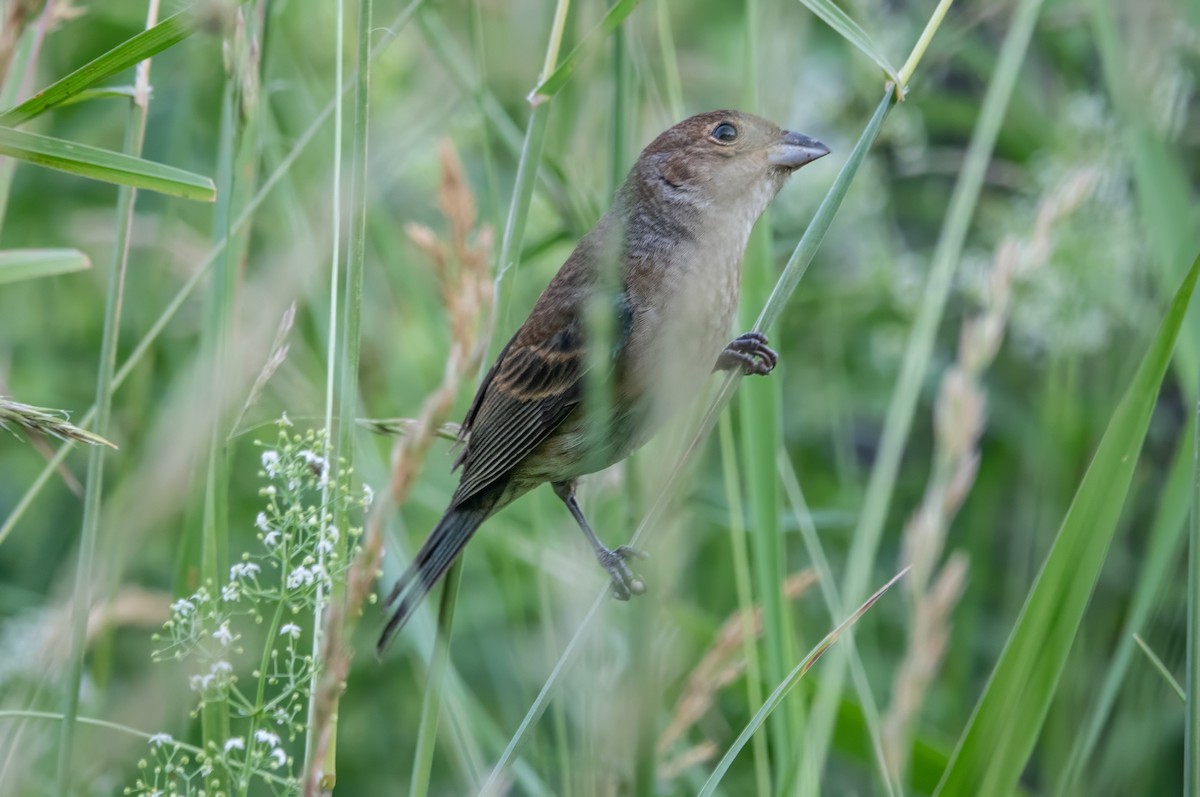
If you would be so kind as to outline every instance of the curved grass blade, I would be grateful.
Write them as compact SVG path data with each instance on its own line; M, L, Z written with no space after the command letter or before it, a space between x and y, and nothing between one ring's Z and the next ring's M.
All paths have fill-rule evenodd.
M192 10L186 9L141 32L37 93L24 102L0 114L0 125L12 127L39 115L52 108L70 101L74 97L99 82L123 71L187 38L197 28L197 18Z
M85 254L76 249L13 249L0 252L0 285L35 278L75 272L90 268L91 262Z
M724 776L741 750L773 711L826 651L830 648L847 629L856 622L893 586L909 571L910 567L905 567L874 593L847 618L825 636L773 691L730 747L700 792L698 797L712 797Z
M880 67L895 85L903 88L904 83L898 73L864 30L839 7L830 0L799 0L809 9L845 39Z
M1036 742L1117 525L1160 388L1200 272L1199 256L1181 285L1130 386L1115 411L996 666L953 755L935 795L984 797L1011 794Z
M559 91L567 82L581 57L604 40L625 20L638 4L639 0L617 0L604 17L576 46L558 65L551 74L543 79L529 94L527 100L535 107L546 101Z
M148 190L192 200L213 201L216 194L214 184L211 179L173 167L120 153L32 133L0 127L0 154L96 180Z
M1186 695L1183 688L1178 682L1158 655L1154 652L1140 635L1133 633L1132 638L1134 642L1147 658L1150 663L1176 695L1181 704L1186 704Z

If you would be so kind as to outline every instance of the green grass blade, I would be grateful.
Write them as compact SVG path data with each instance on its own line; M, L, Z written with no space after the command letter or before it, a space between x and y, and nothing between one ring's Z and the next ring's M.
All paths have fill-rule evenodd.
M825 636L786 677L767 698L763 705L755 714L726 753L700 792L698 797L712 797L724 776L741 750L773 711L799 682L815 663L837 640L843 633L859 619L893 586L909 571L906 566L873 594L852 614Z
M96 180L147 190L194 200L211 201L215 200L215 186L211 179L173 167L120 153L32 133L0 127L0 154Z
M71 99L99 82L119 73L187 38L196 29L197 21L193 10L187 9L134 36L0 115L0 126L13 127Z
M936 795L986 797L1011 793L1037 739L1118 522L1159 391L1200 272L1200 261L1197 257L1176 295L1130 386L1115 411L998 662L952 757Z
M1200 401L1198 401L1195 417L1196 432L1193 448L1192 474L1193 484L1189 546L1188 617L1188 629L1186 675L1187 690L1186 696L1185 755L1184 794L1195 794L1200 785L1200 702L1197 698L1197 690L1200 686ZM1200 257L1188 277L1194 281Z
M16 282L41 277L70 273L90 268L91 262L85 254L76 249L19 249L0 251L0 284Z
M1182 703L1187 703L1187 697L1183 689L1161 659L1138 634L1132 634L1132 640L1146 657L1150 663L1176 695Z
M617 0L604 17L577 45L548 76L543 78L539 84L529 93L528 100L534 106L540 105L562 89L569 79L580 59L592 49L596 47L625 20L638 4L639 0Z
M880 67L892 82L903 88L904 83L895 69L863 29L831 0L799 0L809 9L845 39Z

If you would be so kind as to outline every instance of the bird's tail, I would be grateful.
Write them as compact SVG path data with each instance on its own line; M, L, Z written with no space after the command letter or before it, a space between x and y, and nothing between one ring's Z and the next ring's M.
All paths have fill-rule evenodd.
M451 507L431 532L407 569L397 582L384 604L385 609L399 601L377 643L377 653L382 654L394 636L406 623L422 600L455 560L478 528L496 508L498 496L485 493L467 500L461 505Z

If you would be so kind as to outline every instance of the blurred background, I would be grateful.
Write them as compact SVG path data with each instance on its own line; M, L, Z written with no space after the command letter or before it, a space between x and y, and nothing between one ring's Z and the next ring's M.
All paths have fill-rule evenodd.
M354 654L336 728L337 794L477 793L578 628L582 649L499 780L497 793L571 795L694 794L788 669L912 557L925 576L894 588L855 626L853 654L843 644L810 671L722 778L718 794L932 794L1004 646L1099 443L1198 245L1200 5L1188 0L959 0L950 9L845 195L829 233L770 334L782 361L771 379L743 385L645 538L648 595L588 612L604 583L582 538L550 489L538 490L490 520L467 549L437 730L422 718L439 591L380 661L371 654L383 618L368 604L350 641ZM207 737L185 666L151 661L170 604L201 584L214 493L223 507L218 572L262 547L263 454L284 411L299 432L324 424L332 252L352 241L353 88L338 132L330 109L339 78L353 84L358 4L344 9L345 69L337 71L337 3L201 3L199 30L153 58L143 157L217 179L216 204L140 192L133 212L115 363L138 358L113 394L94 558L82 571L91 597L79 714L198 745ZM567 83L543 104L544 142L525 228L497 285L492 354L515 329L646 143L683 116L724 106L753 111L826 142L834 153L793 176L760 226L746 264L742 324L748 329L881 99L887 78L876 64L799 1L643 0L611 32L592 32L607 12L603 3L564 3L560 59L585 42ZM556 12L551 0L374 1L358 418L414 418L442 380L453 339L437 268L405 230L415 222L448 241L451 227L438 205L443 140L457 150L496 277L532 106ZM1184 710L1172 687L1130 637L1135 631L1181 682L1187 647L1185 541L1200 330L1194 306L1160 393L1123 513L1026 766L1011 776L1020 794L1167 795L1182 788ZM56 794L60 723L26 712L61 712L72 681L70 609L77 582L88 453L79 446L38 482L59 442L18 432L0 437L0 794ZM121 240L117 187L19 161L11 178L0 249L71 247L89 256L90 270L0 285L0 395L82 416L94 402L109 275ZM19 101L142 31L144 1L7 3L4 38L43 32L14 97ZM663 490L694 417L627 462L584 482L584 508L608 545L624 544ZM385 514L385 585L439 517L456 483L448 441L435 440L400 509ZM67 779L71 795L138 794L139 761L159 755L135 734L81 725ZM843 0L838 4L891 64L902 64L935 10L933 0ZM114 151L125 146L129 100L97 97L46 112L22 129ZM386 493L394 437L354 431L354 483ZM249 621L232 664L244 689L253 690L265 625ZM1019 67L1012 89L992 101L999 125L991 147L984 101L1003 79L1005 48ZM412 787L417 738L436 741L427 787ZM931 493L936 517L923 549L910 519ZM469 372L445 420L460 421L477 383ZM256 778L239 794L293 794L281 783ZM297 775L304 759L304 734L281 742ZM916 365L912 410L903 411L905 357ZM284 354L272 343L293 301ZM208 352L223 335L229 351L216 369ZM1019 46L1021 15L1034 24L1027 48ZM972 156L983 167L977 192L969 185ZM872 475L882 457L895 457L895 472ZM920 355L922 322L937 333ZM132 69L105 83L133 85Z

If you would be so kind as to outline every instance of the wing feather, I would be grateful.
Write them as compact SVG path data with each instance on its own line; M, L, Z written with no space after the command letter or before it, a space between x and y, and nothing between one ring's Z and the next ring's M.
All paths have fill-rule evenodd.
M464 421L459 438L467 443L455 464L463 466L463 475L451 505L459 505L505 476L559 427L581 402L584 372L588 366L585 348L584 322L581 311L595 287L573 281L581 272L562 270L536 304L528 320L507 344L483 380ZM633 309L627 292L623 290L614 296L617 335L611 352L616 363L632 329Z

